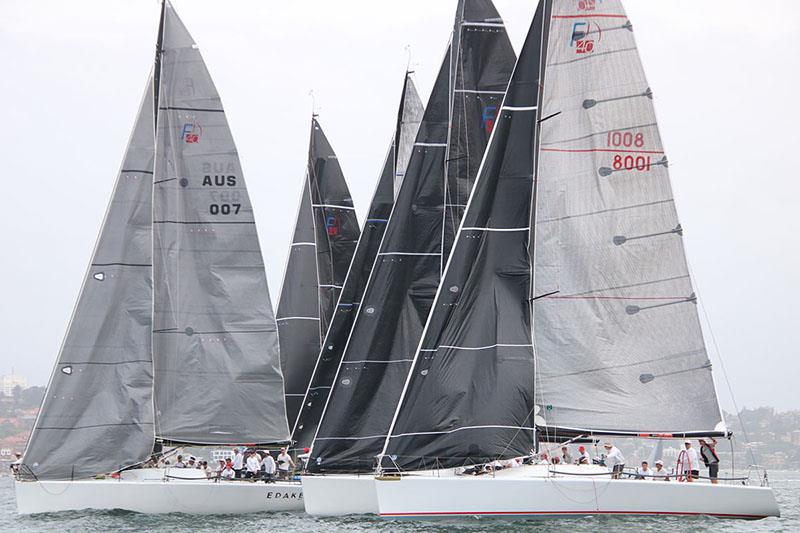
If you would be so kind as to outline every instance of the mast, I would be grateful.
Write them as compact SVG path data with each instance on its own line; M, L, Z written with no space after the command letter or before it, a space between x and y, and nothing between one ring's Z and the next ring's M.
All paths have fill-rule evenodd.
M161 0L161 8L159 20L153 76L153 98L154 112L153 117L154 131L158 126L158 120L160 92L161 65L163 49L163 39L164 25L166 10L166 0Z

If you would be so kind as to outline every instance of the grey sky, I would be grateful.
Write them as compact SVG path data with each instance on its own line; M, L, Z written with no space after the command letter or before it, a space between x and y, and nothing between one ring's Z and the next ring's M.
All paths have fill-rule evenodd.
M739 405L800 408L796 384L800 369L797 344L800 261L800 184L795 160L800 141L797 95L800 73L794 29L800 21L800 1L786 0L626 0L655 101L695 284L708 311ZM153 58L158 9L156 0L0 0L0 130L4 183L0 214L2 302L0 309L0 374L14 367L34 384L46 383L86 268ZM456 0L291 0L174 0L174 5L198 43L222 97L238 147L255 210L274 303L277 298L304 173L313 88L322 123L347 176L361 222L390 139L409 46L420 92L426 100L449 36ZM518 52L530 22L536 0L495 0ZM724 407L731 406L719 363L716 376Z

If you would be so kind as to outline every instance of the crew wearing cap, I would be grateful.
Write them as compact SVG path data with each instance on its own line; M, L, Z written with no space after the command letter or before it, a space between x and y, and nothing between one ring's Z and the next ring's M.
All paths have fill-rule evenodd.
M625 459L620 450L609 442L606 442L604 446L606 453L605 461L606 465L612 473L612 479L619 479L624 469L625 463Z
M681 451L683 458L683 471L687 478L685 481L692 482L699 477L699 466L700 462L699 455L696 449L692 448L692 444L690 440L685 440L684 445L685 449Z
M658 459L655 463L655 469L651 471L652 479L658 481L669 481L669 474L664 468L663 461Z
M587 465L592 464L592 459L590 455L584 445L580 445L578 449L579 455L578 454L577 464L582 465Z

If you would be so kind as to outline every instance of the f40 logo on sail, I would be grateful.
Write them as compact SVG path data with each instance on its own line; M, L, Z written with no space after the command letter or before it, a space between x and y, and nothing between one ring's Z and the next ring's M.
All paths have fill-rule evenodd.
M325 219L325 224L328 236L334 237L339 235L340 231L340 222L338 217L334 214L328 214Z
M198 143L202 135L203 130L201 126L195 122L190 123L185 123L182 128L181 139L187 144L194 144Z
M497 106L493 105L489 105L484 107L482 117L484 129L487 134L491 134L493 130L495 124L497 112Z
M592 53L602 38L602 31L596 23L585 21L579 21L574 23L570 40L570 46L575 48L576 54L585 54Z

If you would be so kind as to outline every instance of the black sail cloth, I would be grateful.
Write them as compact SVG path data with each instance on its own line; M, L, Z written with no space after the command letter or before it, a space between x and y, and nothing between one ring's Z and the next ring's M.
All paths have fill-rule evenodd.
M321 340L329 328L360 233L352 199L338 160L316 117L312 119L307 172L277 313L281 351L281 365L285 381L287 417L293 427L319 353Z
M378 182L359 241L338 302L312 374L292 436L294 448L301 450L310 446L317 428L346 343L371 270L374 263L395 198L395 193L402 181L424 109L411 77L407 74L404 81L398 117L397 127Z
M531 266L529 239L535 163L533 148L537 143L543 40L544 2L539 7L514 72L461 227L417 355L380 465L385 469L412 469L453 466L527 454L534 446L533 410L534 406L534 357L531 336L530 290Z
M456 33L440 70L423 119L412 156L349 340L312 447L311 469L318 471L370 471L381 449L434 297L449 246L447 224L457 228L461 211L445 204L465 202L493 121L483 120L488 107L498 107L513 67L514 55L499 15L489 0L466 0L459 3L456 18ZM463 134L453 130L457 115L464 118L461 126ZM459 190L466 191L460 199L452 197ZM451 164L458 164L461 170L450 172Z

